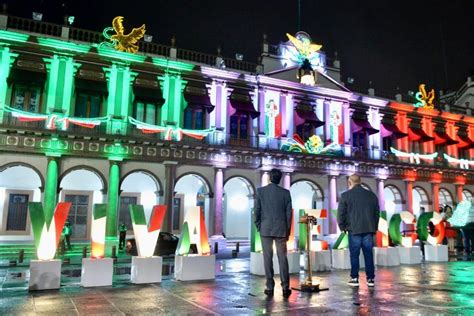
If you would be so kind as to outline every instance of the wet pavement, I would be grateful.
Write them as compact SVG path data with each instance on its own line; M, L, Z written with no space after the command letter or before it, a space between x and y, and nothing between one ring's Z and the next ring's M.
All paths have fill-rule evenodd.
M311 294L296 292L287 300L282 298L281 290L277 284L274 298L268 299L263 296L264 278L249 275L249 259L218 260L216 267L216 281L182 282L173 280L170 275L173 269L171 260L165 260L164 276L162 284L144 285L133 285L129 283L130 269L125 263L115 265L114 287L86 289L80 287L80 266L75 265L63 266L62 285L60 291L28 292L26 288L27 274L24 267L17 267L0 270L0 315L74 315L78 314L91 315L232 315L250 314L301 315L352 315L356 314L365 315L474 315L474 262L426 263L419 265L377 269L376 287L370 290L363 281L359 289L347 287L348 271L335 270L331 272L317 273L327 291ZM297 286L304 274L291 276L292 286ZM362 271L361 280L365 277Z

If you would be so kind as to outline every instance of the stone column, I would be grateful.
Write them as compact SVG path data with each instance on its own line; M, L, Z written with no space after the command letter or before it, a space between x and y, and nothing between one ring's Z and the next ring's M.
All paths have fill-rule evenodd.
M58 157L47 157L48 161L46 175L44 193L44 208L45 218L48 223L52 219L57 201L58 193L57 195L58 185L58 172L59 174Z
M410 180L405 180L406 186L406 207L407 211L413 214L413 191L414 181Z
M119 208L119 196L120 170L119 161L110 161L109 174L108 188L107 195L107 208L106 231L106 238L117 238L117 216Z
M259 87L258 89L257 104L257 108L260 113L260 115L258 119L258 134L265 134L265 116L266 118L265 111L265 95L266 89L263 87Z
M438 212L439 210L439 192L440 184L439 182L436 182L432 183L432 190L433 210L434 212Z
M283 187L288 190L290 190L291 184L291 173L289 172L284 172L283 179Z
M215 205L214 230L213 235L222 235L223 229L223 208L222 206L223 200L224 182L223 167L219 167L215 169L214 195Z
M289 130L288 132L287 113L287 106L286 102L287 94L286 92L280 92L280 100L279 98L281 122L282 127L281 131L283 135L292 137L291 136L293 135L288 135Z
M261 176L261 187L263 187L269 184L270 182L270 176L268 171L262 171Z
M462 201L463 201L463 194L464 184L456 184L456 198L458 203Z
M377 179L377 196L378 194L379 207L381 211L385 211L385 206L384 187L385 189L384 183L385 179Z
M167 206L167 210L165 215L163 227L163 231L169 232L173 232L173 207L174 191L176 176L177 162L173 161L166 161L162 163L165 165L165 179L164 202Z
M7 81L10 72L11 66L15 60L19 55L16 53L12 53L9 47L2 47L0 51L0 103L5 104L9 104L9 102L6 102L6 98L8 87ZM0 123L3 119L3 109L0 109Z
M328 202L329 208L328 212L329 228L329 234L336 234L338 229L337 219L334 215L332 211L337 209L338 205L337 198L337 175L330 175L328 176L329 186L329 204Z
M342 109L342 121L344 128L344 142L343 146L344 150L344 154L347 158L351 156L352 148L352 144L351 139L352 141L351 120L352 114L354 110L349 107L351 106L347 103L344 103Z

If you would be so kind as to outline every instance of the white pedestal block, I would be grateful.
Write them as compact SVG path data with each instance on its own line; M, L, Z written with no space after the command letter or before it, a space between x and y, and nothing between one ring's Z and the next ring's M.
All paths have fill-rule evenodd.
M162 281L162 257L156 256L150 257L146 257L132 256L131 275L131 283L137 284L154 283L158 283Z
M332 267L335 269L349 269L351 268L350 259L350 254L348 249L333 249L332 252Z
M250 259L250 273L254 275L265 276L264 264L263 259L263 253L259 252L251 252ZM300 273L300 252L288 252L287 254L289 269L289 274ZM274 274L277 275L279 274L279 264L277 255L274 252L273 259L273 264Z
M400 265L399 253L397 248L391 247L381 248L383 247L375 247L374 250L374 261L375 265L382 266L396 266Z
M57 259L50 260L30 260L30 269L29 290L40 290L59 289L60 285L61 269L61 260Z
M82 266L81 285L84 287L112 286L113 272L113 259L111 258L94 259L90 258L82 258Z
M311 254L311 261L312 271L320 272L323 271L330 271L331 269L331 254L329 250L324 250L320 251L311 251L310 256ZM305 259L305 269L307 269L307 262Z
M204 280L215 279L215 255L204 256L198 255L190 255L188 256L175 256L174 276L176 280L185 281L200 280Z
M430 245L426 245L424 246L425 256L425 261L436 262L446 262L449 260L448 255L448 249L447 245L435 245L437 246Z
M349 249L345 248L347 249L333 249L332 252L332 267L335 269L351 269L350 257L350 253ZM364 257L362 252L361 251L359 258L359 268L365 268L365 262Z
M401 264L420 264L421 262L421 252L419 247L418 246L415 246L411 247L397 247L399 254L399 259Z

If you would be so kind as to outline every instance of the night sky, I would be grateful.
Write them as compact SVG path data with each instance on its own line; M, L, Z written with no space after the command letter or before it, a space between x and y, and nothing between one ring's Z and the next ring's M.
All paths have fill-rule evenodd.
M333 58L336 50L341 61L342 75L344 82L348 76L354 78L353 89L367 89L370 81L376 92L383 94L394 94L398 87L402 93L417 89L418 83L426 83L428 88L449 90L458 89L470 74L474 76L474 0L430 1L397 1L393 0L339 1L301 0L301 29L309 33L315 42L322 45L328 57ZM100 31L111 24L113 16L121 15L125 17L124 24L127 29L145 23L155 42L169 45L171 36L176 35L177 47L215 54L217 46L221 45L223 56L232 57L237 53L244 53L244 60L256 62L261 50L262 34L266 33L271 44L286 40L285 33L296 33L298 23L298 0L267 0L263 1L233 0L171 0L167 1L153 0L144 1L38 0L7 0L9 14L31 18L31 11L43 12L43 21L61 23L65 14L76 16L73 26Z

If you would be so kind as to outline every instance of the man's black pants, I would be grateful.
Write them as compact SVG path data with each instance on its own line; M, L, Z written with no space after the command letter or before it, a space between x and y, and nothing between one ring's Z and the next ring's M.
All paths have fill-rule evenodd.
M279 265L280 271L280 276L282 289L289 289L289 271L287 255L287 239L284 237L269 237L261 236L263 253L265 273L266 277L266 289L273 289L275 285L274 279L273 258L273 242L275 242Z

